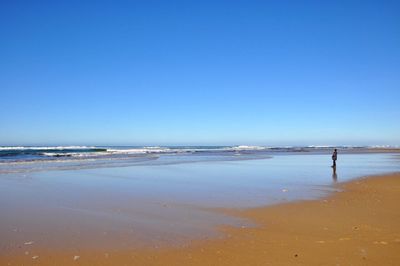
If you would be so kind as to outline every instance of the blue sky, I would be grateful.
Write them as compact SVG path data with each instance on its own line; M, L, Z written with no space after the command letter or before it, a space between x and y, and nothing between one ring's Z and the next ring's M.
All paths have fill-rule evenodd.
M0 145L84 144L113 145L246 144L269 145L347 144L381 144L400 145L400 5L397 1L49 1L0 1Z

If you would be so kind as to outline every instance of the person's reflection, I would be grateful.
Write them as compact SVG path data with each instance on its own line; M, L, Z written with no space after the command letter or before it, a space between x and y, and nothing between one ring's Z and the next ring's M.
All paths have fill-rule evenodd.
M333 170L332 174L332 178L334 182L337 182L337 179L336 166L333 166L332 169Z

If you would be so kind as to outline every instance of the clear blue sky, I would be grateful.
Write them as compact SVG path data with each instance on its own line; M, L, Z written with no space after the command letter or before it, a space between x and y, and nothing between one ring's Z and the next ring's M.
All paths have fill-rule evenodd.
M242 144L281 145L330 144L400 144L400 1L207 1L0 1L0 145L85 144L93 145Z

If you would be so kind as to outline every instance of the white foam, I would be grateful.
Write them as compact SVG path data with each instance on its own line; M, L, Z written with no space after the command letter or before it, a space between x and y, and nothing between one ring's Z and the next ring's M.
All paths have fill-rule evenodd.
M269 149L269 147L261 146L254 146L242 145L238 145L240 146L228 147L224 148L224 150L240 151L253 150L264 150Z
M84 152L78 153L80 152L61 153L55 153L49 152L51 153L44 152L43 155L51 157L93 157L105 155L109 155L111 153L105 152L91 152L93 153Z
M155 153L162 153L171 152L171 149L167 148L155 147L144 147L142 148L124 149L107 149L107 153L108 152L112 154L136 154Z
M368 147L372 148L400 148L400 146L398 145L373 145Z

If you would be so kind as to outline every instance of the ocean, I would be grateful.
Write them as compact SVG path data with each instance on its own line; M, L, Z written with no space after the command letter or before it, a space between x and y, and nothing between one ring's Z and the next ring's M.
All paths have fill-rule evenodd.
M152 147L142 146L0 146L0 173L9 173L26 172L50 170L58 170L106 167L117 167L150 164L153 165L188 163L210 161L221 161L266 159L278 154L284 154L303 153L307 154L328 153L332 151L333 147L327 146L300 146L278 147L256 146L156 146ZM371 150L371 147L340 146L339 149L343 152L367 152Z

